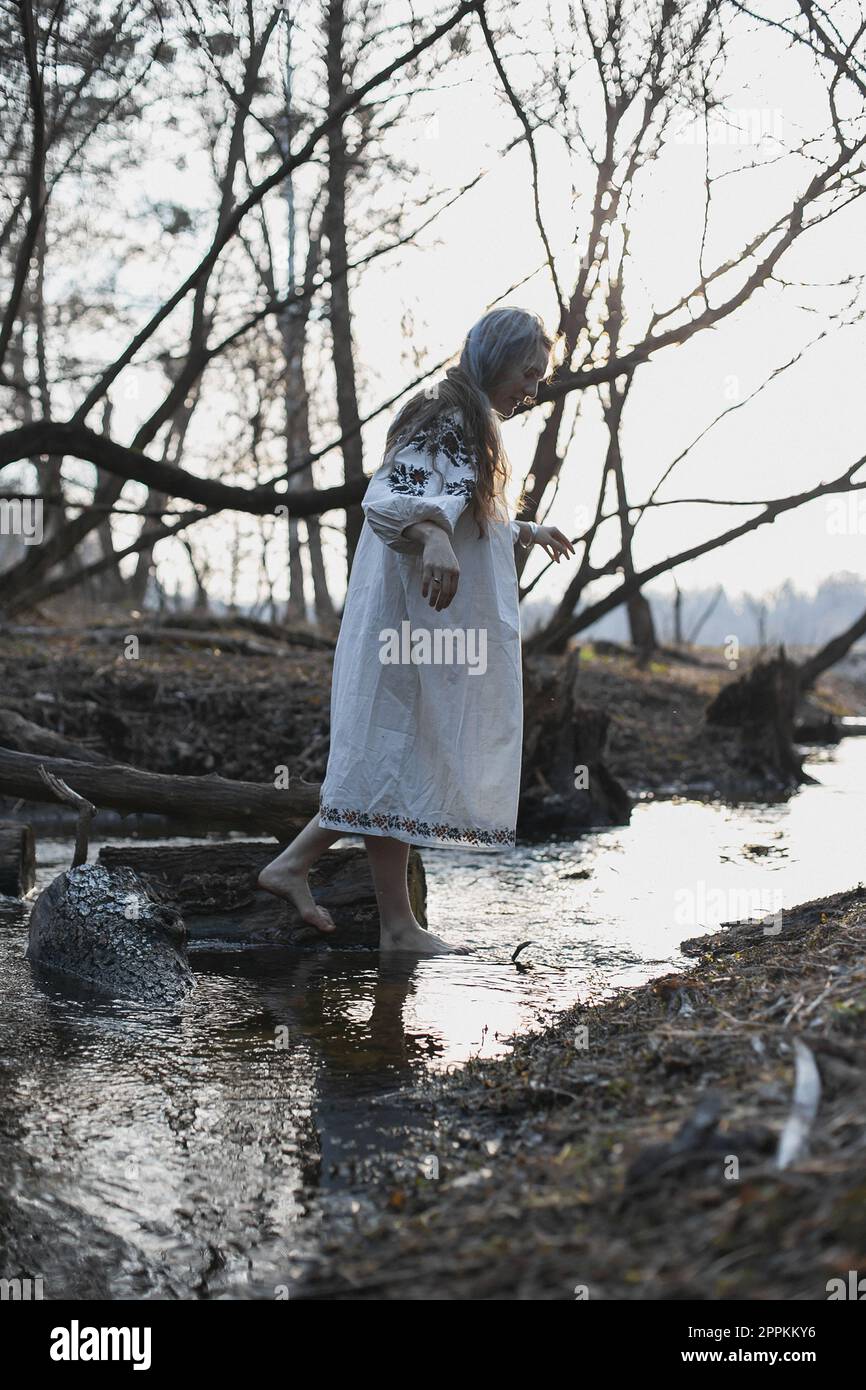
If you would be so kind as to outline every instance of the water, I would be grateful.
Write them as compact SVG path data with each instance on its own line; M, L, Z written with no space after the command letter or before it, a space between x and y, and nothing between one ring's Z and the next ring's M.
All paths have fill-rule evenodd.
M383 1156L399 1157L408 1126L432 1123L412 1105L412 1091L424 1074L506 1051L508 1036L537 1026L577 999L595 999L683 964L678 943L738 916L762 916L855 884L864 871L861 832L866 817L866 740L851 739L810 765L821 784L804 788L786 804L732 808L674 801L637 805L631 825L563 844L522 847L497 857L465 851L424 851L431 929L474 946L473 954L382 967L373 952L297 958L277 948L191 949L198 988L174 1014L117 1004L97 1005L36 984L24 956L27 926L17 905L0 906L0 995L4 1002L0 1072L0 1234L7 1246L0 1275L43 1277L46 1297L273 1298L292 1288L317 1255L322 1228L332 1235L365 1200L365 1186ZM39 887L69 862L68 842L40 842ZM529 941L515 965L511 953Z

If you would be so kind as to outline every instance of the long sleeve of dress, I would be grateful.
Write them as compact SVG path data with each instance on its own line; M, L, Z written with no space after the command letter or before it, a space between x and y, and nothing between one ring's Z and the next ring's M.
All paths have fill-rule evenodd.
M470 502L475 487L476 469L465 440L460 412L454 411L442 414L414 434L373 476L361 504L370 527L385 545L396 552L418 554L420 543L403 535L407 527L419 522L432 521L441 526L452 540L457 521Z

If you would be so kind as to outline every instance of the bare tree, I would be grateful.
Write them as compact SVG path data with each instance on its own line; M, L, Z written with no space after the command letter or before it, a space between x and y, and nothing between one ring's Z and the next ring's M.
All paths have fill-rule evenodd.
M220 170L224 191L209 248L112 361L99 368L67 421L44 409L0 436L0 468L28 458L71 457L96 464L99 482L91 507L4 575L4 603L14 609L51 585L53 569L97 526L131 479L154 490L145 511L157 510L163 499L187 499L213 513L225 508L268 517L289 498L293 519L315 518L331 508L356 508L366 485L360 464L363 427L418 383L404 382L392 397L360 415L354 357L336 372L338 431L321 448L311 449L308 429L284 444L285 460L272 470L253 459L251 439L236 445L233 471L242 477L256 463L255 485L225 482L180 465L179 452L150 456L151 445L170 432L207 371L228 359L261 326L306 319L314 294L329 291L331 323L343 314L340 353L350 342L349 255L345 197L350 169L345 168L350 120L370 123L370 95L392 95L391 80L472 19L518 133L503 142L524 144L529 154L536 221L560 314L564 363L539 396L541 423L523 515L540 516L574 452L578 414L590 387L600 400L610 442L599 472L595 517L583 535L578 573L537 644L554 650L605 612L625 602L645 648L654 640L640 592L647 581L819 497L860 487L857 463L794 496L743 501L750 519L641 569L634 560L634 533L655 508L695 500L714 505L741 505L741 500L664 498L657 493L688 450L673 459L648 498L635 504L620 430L636 372L671 347L682 347L736 314L762 286L781 276L783 258L812 228L827 220L862 193L862 137L839 111L840 65L825 49L822 12L799 10L799 41L811 44L826 70L831 130L808 151L809 173L786 208L722 261L708 263L706 246L714 205L714 175L709 171L694 285L673 303L644 309L635 297L629 245L632 200L684 113L707 119L719 109L713 86L725 60L726 24L752 23L741 7L675 0L581 5L573 12L573 29L563 35L562 10L556 6L548 26L555 48L527 99L509 74L508 25L495 26L480 0L459 6L441 22L400 48L394 32L384 36L394 56L356 86L331 78L328 111L296 108L297 129L267 173L250 170L248 189L237 199L228 176L232 142ZM281 296L274 277L266 302L215 325L225 267L263 213L267 196L303 171L313 171L327 144L326 276L315 270ZM582 224L568 291L543 220L536 143L541 129L558 137L594 171L590 206ZM174 373L167 392L127 446L87 426L88 416L146 349L163 348L159 336L183 304L192 330L172 346ZM260 111L257 81L251 94L222 75L213 44L201 48L234 108L236 127L248 120L269 133L273 104ZM343 454L345 480L338 488L315 489L311 466L334 449ZM332 64L348 62L344 12L336 2L326 7ZM203 513L182 513L153 527L143 516L143 546L198 522ZM297 339L283 338L283 362L293 353L292 391L306 400ZM622 580L610 593L586 603L591 585L619 574ZM250 29L241 62L263 38ZM308 222L308 254L319 232ZM594 129L588 113L593 103L601 116Z
M469 15L474 6L465 2L401 50L393 41L389 45L392 56L354 90L342 90L322 117L306 113L292 149L237 202L234 196L234 179L243 147L243 128L258 90L258 61L281 11L272 11L260 34L254 33L252 12L243 86L229 89L235 113L221 184L221 196L209 249L112 362L99 370L68 421L57 429L48 412L7 432L4 465L20 459L56 454L71 444L73 456L101 465L110 457L117 463L124 455L131 468L102 470L91 510L66 523L42 546L28 554L4 575L4 604L15 607L44 584L48 575L95 528L118 498L125 482L135 476L145 448L175 419L208 366L223 355L266 318L305 303L304 290L277 297L220 336L213 333L214 284L224 256L233 248L249 214L259 208L270 191L316 158L319 145L372 91L388 82ZM129 450L91 431L86 423L90 413L190 295L190 328L168 393L137 430ZM252 489L232 488L241 510L264 514L261 504L267 494L268 510L284 505L285 494L273 487ZM160 494L171 495L171 479L189 474L163 459L140 479ZM317 516L323 509L302 490L291 509L298 515ZM40 120L39 93L33 89L29 115L36 143ZM312 455L289 464L278 477L283 480L311 466ZM16 276L4 319L14 326L18 280ZM360 477L347 496L347 505L361 496ZM30 233L24 232L15 263L30 259L21 251ZM333 499L323 493L324 508ZM2 383L14 386L7 373ZM37 33L30 44L40 45ZM249 506L254 491L257 505Z
M667 306L654 303L631 269L632 205L666 148L681 136L684 121L723 121L726 112L716 92L731 38L746 15L713 3L581 2L566 23L562 11L550 11L555 58L545 56L533 85L519 94L507 71L508 23L497 34L485 23L484 36L507 100L519 118L531 156L537 221L560 316L563 365L539 393L539 404L548 406L528 472L522 517L539 519L576 440L565 410L573 395L604 384L602 412L610 443L600 468L594 519L579 537L582 547L577 573L545 628L530 640L530 648L556 650L603 612L626 602L634 637L643 649L655 639L640 591L646 575L664 573L693 553L692 546L640 574L633 559L636 526L661 502L656 493L688 450L670 463L646 503L633 505L627 487L628 460L622 457L620 429L634 377L644 365L671 347L682 348L738 313L762 287L774 281L783 286L783 258L803 237L863 195L862 103L853 117L841 116L839 53L823 52L829 128L788 153L797 168L806 171L792 200L768 225L757 227L734 253L713 264L708 255L719 180L734 175L706 168L703 224L693 254L698 273L688 290ZM541 131L558 134L583 171L591 170L592 194L568 296L542 220L534 143ZM619 572L623 583L605 600L584 604L590 585ZM834 321L861 314L856 292ZM724 544L744 530L736 527L719 535L706 549ZM862 47L862 31L851 34L850 48ZM766 508L753 519L757 526L769 520ZM587 70L594 73L594 91L587 91ZM803 1L815 28L816 8ZM617 540L610 543L611 521L617 524ZM803 23L800 40L811 41ZM608 510L610 485L616 505Z

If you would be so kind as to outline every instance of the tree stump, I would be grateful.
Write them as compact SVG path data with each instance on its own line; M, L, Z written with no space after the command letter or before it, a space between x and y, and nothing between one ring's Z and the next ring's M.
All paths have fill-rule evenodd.
M329 910L337 926L337 932L325 936L301 920L293 906L256 887L257 874L285 845L239 840L191 846L106 846L100 851L99 862L111 867L125 866L134 869L182 913L190 941L219 940L280 943L303 949L344 949L348 947L377 947L379 938L378 910L366 852L363 848L342 847L325 853L315 864L309 878L315 900ZM421 858L416 848L410 848L408 874L410 899L417 921L426 926L426 882Z
M706 709L707 723L739 729L741 756L745 770L764 778L769 777L787 786L798 786L806 779L801 759L794 746L794 721L802 691L802 680L799 666L787 658L783 646L775 658L757 664L744 676L724 687Z
M580 652L575 649L562 658L543 654L524 662L524 736L521 793L518 824L522 834L530 836L579 833L589 828L629 823L631 803L626 791L605 766L604 754L611 717L606 711L581 703L578 692Z
M0 895L23 898L35 885L35 843L32 829L29 824L3 819L0 823Z
M83 864L59 874L38 897L30 918L27 957L39 971L66 979L100 995L163 1007L179 1005L195 984L186 957L186 931L174 905L166 903L145 880L127 867L111 869L99 864Z

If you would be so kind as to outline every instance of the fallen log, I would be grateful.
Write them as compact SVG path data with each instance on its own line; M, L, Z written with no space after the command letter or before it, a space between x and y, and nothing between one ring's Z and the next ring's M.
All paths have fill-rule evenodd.
M99 627L91 629L71 628L6 628L11 635L38 637L74 637L81 643L122 646L132 636L143 646L182 644L205 649L215 649L235 655L284 657L290 655L290 644L272 639L266 642L235 636L222 631L201 631L179 627L152 628L133 622L124 627Z
M137 636L144 644L185 642L191 645L208 647L217 646L226 651L242 654L284 654L288 648L300 646L313 650L333 650L336 643L333 639L300 629L287 628L243 617L218 619L175 614L165 618L149 618L146 624L134 619L126 626L97 626L93 628L0 624L0 635L42 639L71 637L90 642L121 642L131 635ZM249 632L271 644L267 645L232 635L231 628Z
M377 904L365 849L343 846L325 854L315 863L309 878L315 900L330 911L338 930L326 936L302 922L293 906L256 887L259 871L280 852L274 844L239 840L187 846L112 845L101 848L98 861L108 869L131 868L182 915L190 941L274 942L305 949L341 949L351 946L378 946L379 922ZM416 848L410 848L408 868L409 897L417 920L426 926L426 882L422 860Z
M39 773L40 765L98 807L108 807L125 813L148 812L165 815L176 821L203 828L241 830L290 839L319 808L318 786L291 783L285 790L272 785L229 780L214 774L198 777L155 774L124 764L95 765L68 759L40 757L0 748L0 793L36 801L55 800Z
M29 824L4 819L0 824L0 895L15 897L24 897L35 886L35 842L32 829Z
M793 739L796 744L833 745L840 743L845 731L837 717L831 714L816 714L799 720L794 726Z
M67 758L79 761L108 764L112 760L105 755L66 738L29 720L14 710L0 708L0 745L18 752Z
M220 631L224 628L234 628L289 645L306 647L312 649L333 650L335 646L334 638L300 627L284 626L280 624L239 614L221 616L202 613L189 612L150 616L149 622L155 627L170 627L194 630Z

